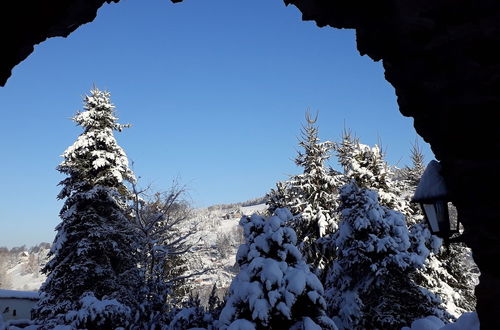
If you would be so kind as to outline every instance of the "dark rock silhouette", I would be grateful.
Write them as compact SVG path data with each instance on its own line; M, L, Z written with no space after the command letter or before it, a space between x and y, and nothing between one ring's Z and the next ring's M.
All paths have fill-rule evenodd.
M62 0L40 1L2 1L0 5L0 41L2 46L0 56L0 86L4 86L11 73L12 68L29 56L34 51L34 46L51 37L66 37L80 26L94 20L98 10L104 3L119 2L119 0Z

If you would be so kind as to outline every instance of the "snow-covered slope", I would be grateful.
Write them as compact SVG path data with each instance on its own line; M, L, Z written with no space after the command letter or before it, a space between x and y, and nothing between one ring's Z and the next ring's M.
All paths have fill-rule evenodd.
M45 242L44 247L39 246L31 249L20 252L13 252L8 255L3 256L5 260L3 260L3 269L1 269L3 282L0 285L0 289L5 289L25 291L37 291L46 278L45 274L40 274L40 270L47 261L47 256L49 249Z
M193 253L189 257L189 264L190 272L199 272L206 270L203 274L192 278L192 284L196 292L200 294L202 301L207 297L215 282L221 293L227 288L238 271L235 260L236 251L243 241L243 237L239 222L241 216L265 212L267 204L244 206L238 203L229 205L217 205L206 208L196 209L193 217L190 221L192 226L196 226L196 233L190 237L190 242L193 246ZM47 246L36 250L19 252L14 256L9 256L9 261L3 270L5 279L4 283L0 284L1 289L28 291L37 291L47 277L38 271L46 262L47 254L49 250Z
M207 297L215 282L221 292L229 286L233 278L238 272L235 257L238 248L243 242L243 237L242 230L239 225L240 218L244 215L250 215L257 212L261 213L267 211L267 205L263 204L249 206L214 206L202 209L197 209L192 221L197 224L197 228L196 232L190 239L193 245L193 256L190 260L190 272L197 272L207 270L203 274L194 278L193 283L195 290L200 296L202 303Z
M37 272L34 273L26 271L26 263L20 263L12 268L7 270L6 274L10 282L8 289L26 291L37 291L46 278L46 276Z

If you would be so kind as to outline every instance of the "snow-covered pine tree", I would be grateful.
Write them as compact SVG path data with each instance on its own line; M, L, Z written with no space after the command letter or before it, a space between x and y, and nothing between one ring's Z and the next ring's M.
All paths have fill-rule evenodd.
M334 243L337 248L337 258L329 272L327 280L329 287L325 295L328 303L330 315L338 315L338 324L341 329L398 329L416 319L430 315L440 315L444 312L435 307L439 302L433 294L424 290L414 283L408 275L419 261L414 254L409 251L410 243L408 232L403 215L379 204L377 192L364 188L359 188L355 182L341 188L342 215L339 230L333 235Z
M437 295L441 298L443 308L454 317L458 317L463 313L475 310L475 303L474 288L478 278L477 268L473 262L470 249L462 243L455 243L443 248L441 239L431 234L421 212L420 207L413 202L410 206L410 213L407 217L407 222L410 227L410 237L412 244L411 250L425 260L424 266L412 274L415 282ZM406 184L406 191L405 196L409 201L414 193L425 168L423 154L417 143L412 146L411 155L412 166L407 166L400 171L401 180ZM451 212L449 216L458 216Z
M330 157L330 153L334 145L331 141L320 142L318 135L318 128L315 124L317 120L317 116L313 120L307 112L306 117L307 125L303 126L301 139L298 145L302 148L295 160L296 165L303 168L303 173L292 177L284 182L278 182L276 186L268 195L268 201L270 212L278 208L289 208L295 217L289 224L295 231L300 243L299 248L309 264L313 267L314 271L319 274L329 261L330 257L326 252L319 239L334 232L337 228L338 187L342 185L342 177L338 175L332 175L333 172L326 167L325 163Z
M57 234L50 252L51 258L42 271L48 275L46 282L41 286L41 298L32 311L33 320L43 328L51 328L59 324L68 325L75 328L87 328L96 329L124 327L130 328L136 320L142 289L141 270L137 267L139 260L136 252L138 248L136 235L126 214L126 200L130 195L124 181L134 182L135 178L128 166L128 160L123 150L116 142L112 131L121 131L124 125L118 124L113 105L110 101L110 94L94 87L89 96L84 97L84 111L77 113L73 119L84 131L73 145L66 150L63 155L64 159L57 169L68 177L60 182L62 189L57 198L66 199L60 214L62 222L56 227Z
M409 206L408 201L402 197L401 188L393 179L394 174L386 162L380 148L376 145L373 147L360 143L358 138L354 137L350 131L344 131L341 142L335 144L335 149L338 160L344 170L344 174L348 181L354 181L358 187L374 190L378 193L379 202L383 205L407 215Z
M221 313L217 325L222 329L336 329L335 324L325 314L325 302L323 298L323 288L317 276L310 271L301 254L296 247L296 235L294 230L284 225L293 217L288 209L276 209L273 216L266 218L255 214L250 217L243 217L240 222L244 229L246 243L240 246L237 255L237 261L240 267L240 271L230 286L228 299Z
M402 174L403 178L409 185L413 187L417 187L420 180L424 172L426 167L424 162L425 160L424 155L421 148L418 143L418 140L416 140L411 149L411 166L407 166L402 169Z

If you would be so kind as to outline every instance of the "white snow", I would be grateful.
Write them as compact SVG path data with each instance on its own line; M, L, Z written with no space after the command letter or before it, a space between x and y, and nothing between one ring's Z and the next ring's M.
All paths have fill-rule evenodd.
M428 165L421 178L413 197L413 201L418 202L427 200L432 199L437 199L446 197L448 193L446 185L444 179L441 174L441 164L433 159Z
M240 206L241 213L248 216L255 213L259 213L264 211L267 210L268 207L269 206L264 203L256 205L241 207Z
M4 273L6 281L3 283L1 289L25 291L37 291L46 278L46 275L40 273L40 269L47 261L47 255L50 249L43 248L36 252L31 252L25 251L21 253L11 262L2 266L6 268L0 269Z
M255 330L256 328L254 323L244 319L238 319L231 323L229 327L226 329L231 330Z
M37 290L45 280L46 276L42 274L38 273L27 273L23 271L23 264L19 264L10 269L6 272L8 277L10 281L10 286L8 287L18 290L23 290L30 291Z
M480 330L480 325L477 313L472 312L470 313L464 313L458 318L456 322L445 325L443 322L436 317L432 316L417 320L412 323L411 327L404 327L400 330Z
M80 298L80 302L81 306L79 310L70 310L65 316L65 320L72 323L73 329L75 324L78 324L87 320L95 320L99 316L104 317L115 314L116 315L130 315L131 311L129 307L122 304L115 299L99 299L89 292L87 294Z

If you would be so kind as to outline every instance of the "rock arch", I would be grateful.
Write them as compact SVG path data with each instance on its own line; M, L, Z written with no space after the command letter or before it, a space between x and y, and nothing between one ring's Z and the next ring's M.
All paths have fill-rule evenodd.
M304 20L314 20L318 26L355 29L359 54L370 56L375 61L383 60L386 79L395 87L401 114L413 117L416 130L431 146L436 156L443 164L445 178L451 190L452 197L466 230L466 243L472 248L475 259L481 271L480 283L476 289L481 329L500 329L500 319L496 314L500 309L500 267L496 266L500 259L500 202L496 191L500 184L500 130L498 126L500 102L500 2L496 0L380 0L376 1L302 0L284 0L286 4L294 4L302 12ZM49 2L11 1L0 3L0 30L2 45L0 65L0 86L4 85L11 73L12 68L26 58L33 50L33 46L51 37L68 35L81 25L93 20L103 3L119 2L119 0L56 0Z

